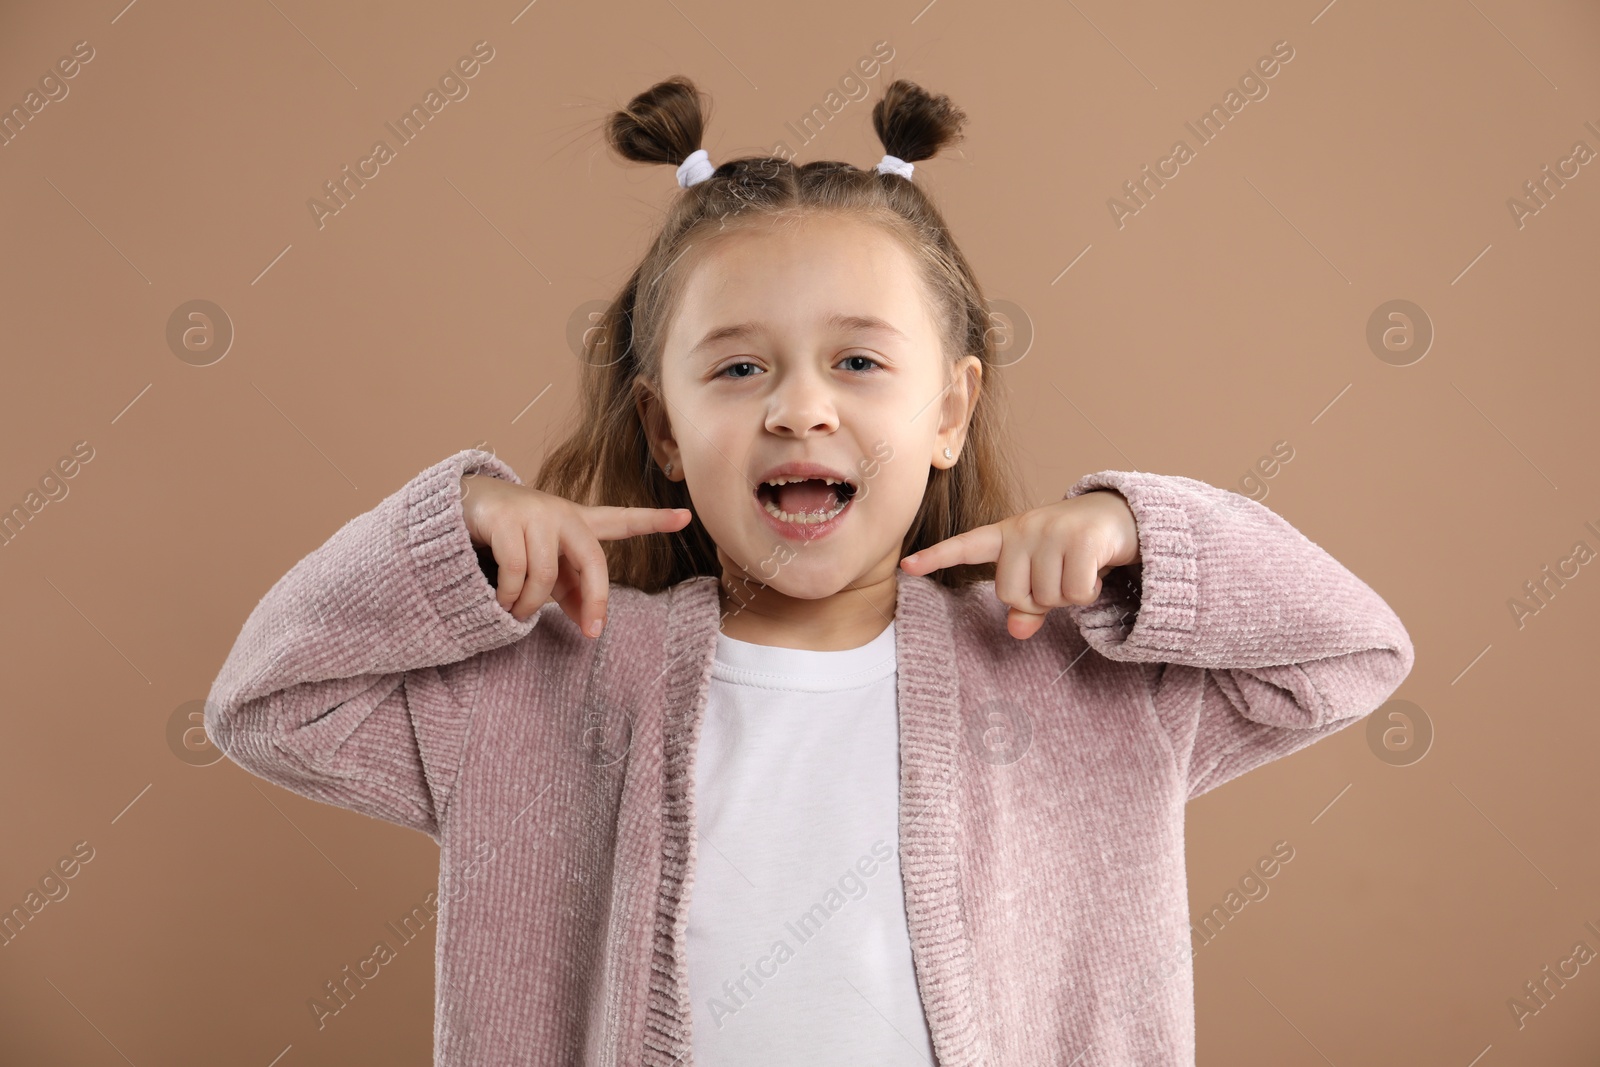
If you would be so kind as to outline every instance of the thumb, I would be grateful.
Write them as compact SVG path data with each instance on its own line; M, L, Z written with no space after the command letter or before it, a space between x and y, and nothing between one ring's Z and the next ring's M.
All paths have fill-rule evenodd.
M1009 634L1019 639L1029 639L1042 628L1045 618L1044 614L1037 614L1028 612L1012 607L1007 614L1007 626Z

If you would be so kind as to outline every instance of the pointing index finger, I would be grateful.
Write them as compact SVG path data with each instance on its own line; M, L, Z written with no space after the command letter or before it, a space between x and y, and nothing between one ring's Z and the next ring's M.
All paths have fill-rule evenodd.
M652 533L678 531L693 517L689 508L661 508L604 506L583 506L582 516L596 538L602 540L615 540Z
M920 551L902 561L902 565L909 573L922 574L957 565L997 562L1002 542L999 526L991 524L969 530Z

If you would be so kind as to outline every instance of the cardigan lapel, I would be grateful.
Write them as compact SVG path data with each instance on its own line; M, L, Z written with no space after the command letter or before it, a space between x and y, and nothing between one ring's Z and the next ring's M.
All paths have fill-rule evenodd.
M962 768L958 681L948 595L934 580L897 571L896 641L899 748L899 862L917 984L940 1067L974 1067L989 1058L977 1022L973 951L968 934L962 884L959 775ZM649 970L649 1001L643 1025L643 1063L656 1067L686 1067L690 1058L690 1017L685 936L698 837L694 817L694 756L704 716L721 614L717 579L703 575L677 584L667 596L664 685L661 878L644 910L655 914L653 951L638 963Z
M642 1062L649 1067L687 1067L691 1062L691 1011L684 944L698 836L694 818L693 760L709 695L709 683L721 618L717 578L701 575L672 586L666 598L661 783L661 852L659 881L653 886L643 883L640 889L651 897L643 910L654 915L653 947L635 963L649 974L649 998L644 1020Z
M899 854L910 938L917 980L939 1067L969 1067L989 1060L977 1022L974 955L967 928L960 849L972 837L962 834L959 681L948 592L932 579L897 570L896 650L900 754Z

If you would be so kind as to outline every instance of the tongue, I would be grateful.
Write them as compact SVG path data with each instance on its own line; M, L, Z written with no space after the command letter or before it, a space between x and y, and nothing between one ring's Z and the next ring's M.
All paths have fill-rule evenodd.
M835 488L821 480L813 479L800 482L793 482L776 487L776 504L781 510L794 514L831 511L838 503Z

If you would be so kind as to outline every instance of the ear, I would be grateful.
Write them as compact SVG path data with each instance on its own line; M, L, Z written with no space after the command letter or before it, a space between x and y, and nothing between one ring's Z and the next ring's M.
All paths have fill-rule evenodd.
M672 434L671 425L665 409L665 404L652 386L642 379L635 379L634 388L636 410L653 458L658 466L662 468L670 461L674 467L674 475L680 475L682 466L677 443Z
M933 455L930 461L934 466L947 468L954 465L958 459L979 394L983 367L981 359L976 354L967 354L956 362L951 372L956 379L946 393L942 409L942 421L934 443ZM946 459L943 452L947 446L950 450L953 458Z

